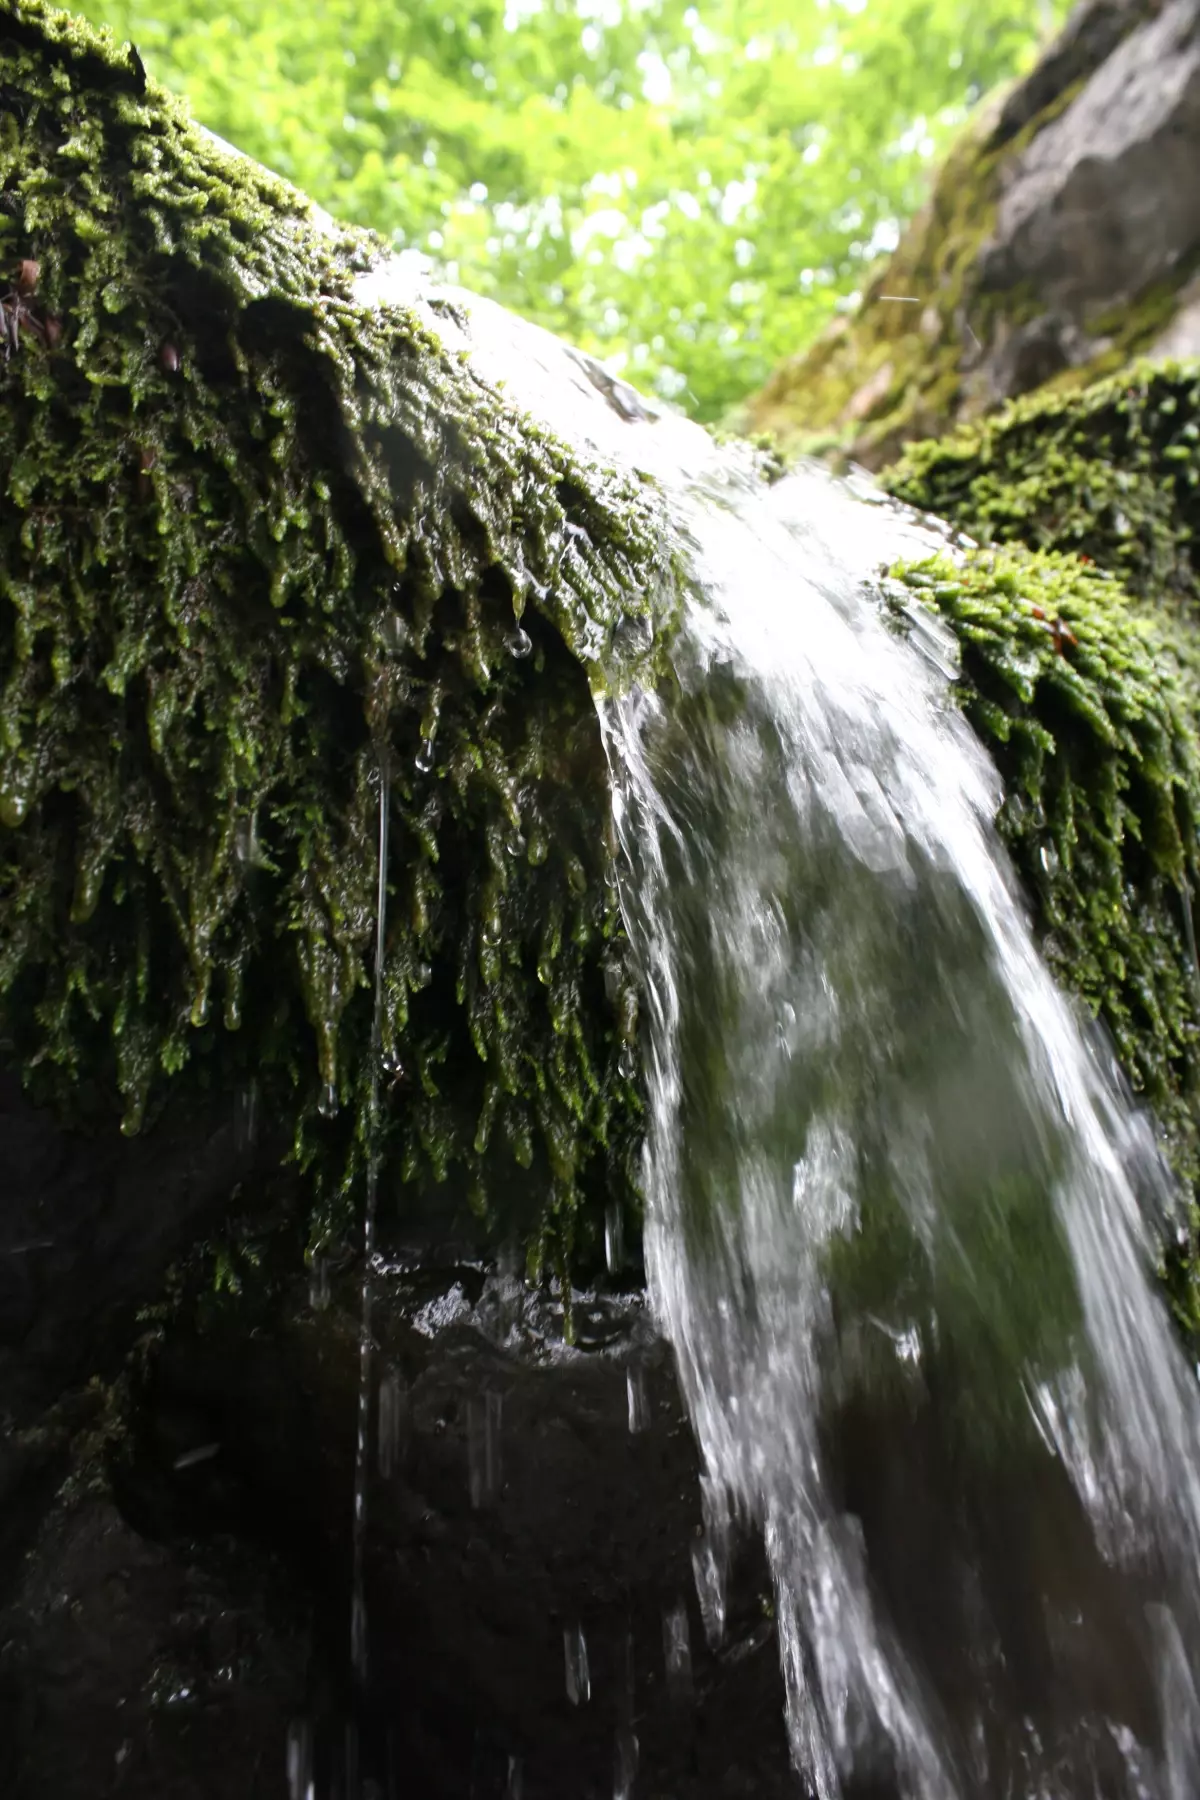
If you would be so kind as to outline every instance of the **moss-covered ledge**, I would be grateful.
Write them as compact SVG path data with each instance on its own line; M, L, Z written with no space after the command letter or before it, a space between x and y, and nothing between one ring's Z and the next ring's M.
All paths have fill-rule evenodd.
M366 1133L379 777L387 769L393 850L384 984L388 1159L402 1185L449 1181L501 1228L560 1263L601 1216L602 1195L630 1204L638 1102L622 1047L635 1021L610 870L606 778L590 688L623 613L672 601L655 494L588 470L514 414L410 314L355 303L354 280L382 255L371 236L337 229L298 194L203 133L145 73L136 54L34 0L18 0L0 13L0 472L0 1040L35 1092L87 1117L119 1106L132 1133L184 1085L229 1087L289 1128L327 1216L352 1195Z
M1132 595L1193 610L1200 596L1196 542L1200 519L1200 363L1140 364L1077 395L1050 393L1029 396L945 438L911 446L904 457L881 475L882 484L895 496L949 520L982 543L1015 543L1082 556L1118 575Z
M1040 949L1058 979L1105 1028L1137 1099L1152 1109L1186 1202L1161 1237L1163 1271L1180 1324L1194 1337L1200 1335L1196 1197L1200 1194L1200 964L1197 960L1195 908L1200 876L1200 655L1191 627L1169 612L1132 599L1115 575L1076 556L1012 546L971 550L890 569L883 590L902 627L914 600L938 613L957 638L963 663L956 694L1003 777L1005 799L996 821L1029 901Z

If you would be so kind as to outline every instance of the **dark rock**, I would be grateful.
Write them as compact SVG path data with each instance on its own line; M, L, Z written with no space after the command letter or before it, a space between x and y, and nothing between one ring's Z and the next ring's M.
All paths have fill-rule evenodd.
M651 1329L640 1297L602 1293L575 1299L575 1330L587 1349L567 1347L560 1304L480 1265L432 1267L407 1254L378 1278L365 1591L371 1652L365 1688L350 1672L351 1529L359 1357L358 1270L335 1272L325 1291L281 1266L238 1300L192 1291L136 1387L127 1436L110 1454L110 1482L74 1473L42 1523L0 1615L0 1734L6 1747L0 1785L19 1800L87 1800L110 1793L198 1800L284 1795L288 1741L324 1796L417 1794L424 1800L612 1800L616 1769L639 1767L637 1793L693 1800L793 1795L767 1571L753 1545L736 1553L723 1641L707 1644L691 1559L702 1521L696 1455L667 1350Z
M71 1386L102 1370L112 1371L129 1344L132 1311L160 1288L166 1266L223 1213L237 1184L278 1165L278 1146L256 1141L236 1100L180 1107L144 1138L124 1139L115 1125L91 1135L68 1131L27 1100L15 1075L0 1072L0 1178L5 1200L0 1213L0 1421L26 1425Z

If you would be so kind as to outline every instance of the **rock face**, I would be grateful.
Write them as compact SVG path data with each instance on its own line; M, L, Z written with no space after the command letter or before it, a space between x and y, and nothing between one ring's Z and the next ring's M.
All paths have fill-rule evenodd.
M561 1311L508 1277L426 1261L420 1272L383 1277L377 1314L383 1430L367 1493L370 1534L365 1590L371 1654L366 1688L349 1683L349 1551L358 1357L356 1280L344 1276L319 1296L290 1274L178 1313L132 1394L129 1431L109 1452L107 1482L93 1459L63 1491L0 1607L0 1777L16 1800L89 1800L109 1791L157 1800L235 1800L305 1793L304 1770L322 1795L495 1800L610 1800L620 1780L686 1800L792 1795L774 1631L763 1569L752 1554L735 1567L723 1640L709 1647L692 1566L700 1518L696 1460L665 1347L648 1330L637 1298L579 1300L578 1348L563 1345ZM289 1743L299 1786L287 1784Z
M1200 256L1200 203L1192 173L1200 156L1200 7L1195 0L1084 0L1033 72L1010 92L985 103L941 173L929 204L868 287L857 315L831 329L809 352L781 368L740 417L748 428L775 432L788 443L847 456L879 468L905 444L1049 383L1072 388L1115 370L1140 353L1162 358L1192 354L1199 339L1192 281Z
M531 424L436 334L437 312L364 292L387 253L369 235L340 230L294 191L200 132L127 51L32 0L0 16L0 114L14 125L0 149L0 259L12 269L0 377L0 722L0 1034L8 1061L88 1121L135 1133L182 1092L248 1096L288 1134L328 1228L364 1163L381 811L397 854L387 897L378 1032L389 1073L381 1125L398 1182L412 1196L453 1176L477 1213L517 1230L535 1261L562 1264L602 1236L603 1195L623 1186L639 1108L627 1050L634 1024L606 833L608 788L591 686L653 652L649 616L675 592L650 486L600 474Z
M1172 0L1156 15L1139 24L1108 55L1062 113L1045 124L1005 170L993 233L980 255L979 276L983 289L1011 290L1028 283L1047 304L1082 322L1092 310L1131 302L1149 285L1173 278L1180 264L1200 243L1200 195L1192 178L1200 145L1200 8L1191 0Z

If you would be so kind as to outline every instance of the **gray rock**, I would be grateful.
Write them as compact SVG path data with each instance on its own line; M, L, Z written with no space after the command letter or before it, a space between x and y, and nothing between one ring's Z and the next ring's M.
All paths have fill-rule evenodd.
M1200 0L1174 0L1135 28L1094 71L1074 100L1037 134L1009 169L992 239L981 257L981 285L999 291L1029 284L1052 306L1085 323L1089 312L1117 305L1171 274L1200 241Z

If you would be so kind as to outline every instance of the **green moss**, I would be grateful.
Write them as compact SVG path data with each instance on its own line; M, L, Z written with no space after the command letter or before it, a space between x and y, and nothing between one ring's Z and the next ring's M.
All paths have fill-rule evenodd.
M961 702L1000 769L1006 793L998 824L1030 901L1043 953L1058 979L1105 1025L1137 1096L1155 1111L1178 1174L1195 1189L1200 1176L1200 972L1195 959L1192 905L1200 886L1200 704L1196 648L1189 628L1162 611L1133 601L1114 575L1065 554L1017 548L970 550L960 562L945 556L891 570L893 600L910 606L913 593L951 625L962 649ZM1180 1276L1176 1300L1193 1329L1199 1321L1192 1281Z
M180 1084L257 1085L265 1110L287 1124L328 1219L357 1183L366 1133L379 769L389 771L392 840L383 1043L391 1084L383 1133L405 1188L451 1179L484 1211L510 1202L535 1257L564 1261L607 1190L628 1198L639 1101L619 1067L628 974L611 879L606 778L588 681L613 678L622 617L674 603L655 494L591 474L507 410L409 314L357 305L352 286L381 246L321 221L301 196L208 138L144 74L136 56L35 0L19 0L0 19L0 297L25 269L20 339L0 371L0 1026L34 1092L87 1113L121 1102L126 1131L138 1131Z
M1083 556L1116 574L1134 595L1190 606L1198 596L1194 545L1200 517L1200 364L1139 365L1078 395L1045 392L1022 399L988 419L937 442L914 445L881 479L895 496L952 521L982 543L1024 543Z

